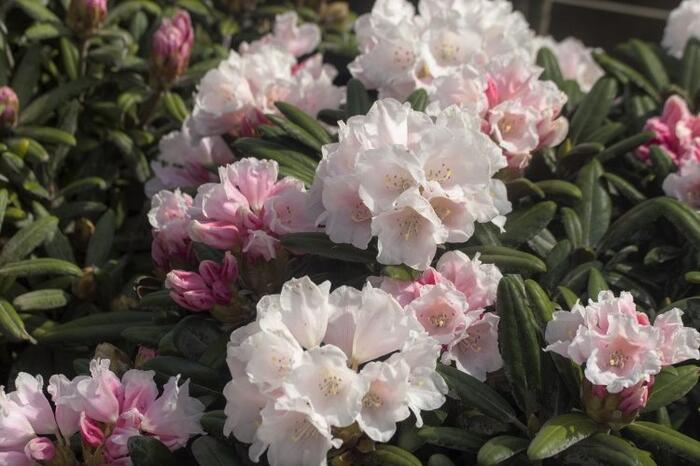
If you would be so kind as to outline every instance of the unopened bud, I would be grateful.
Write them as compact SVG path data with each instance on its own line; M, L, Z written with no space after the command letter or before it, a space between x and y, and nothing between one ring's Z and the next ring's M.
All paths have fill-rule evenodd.
M24 450L27 457L37 461L47 461L53 459L55 455L55 446L49 438L45 437L36 437L29 441L25 446Z
M19 111L19 101L17 95L10 87L2 86L0 89L0 128L13 127L17 122Z
M194 34L189 14L183 10L179 10L171 19L165 18L153 37L151 55L151 68L152 78L157 82L167 87L172 84L186 71L194 42Z
M143 367L144 364L157 356L158 354L157 350L152 348L140 345L134 361L134 367L138 369L139 368Z
M107 0L71 0L68 10L67 21L70 28L78 35L82 37L88 37L94 34L100 28L107 16Z
M75 296L81 300L86 301L91 301L95 299L97 295L97 281L94 267L87 267L83 269L83 276L73 282L72 291Z
M654 383L653 376L649 382L643 381L618 393L609 393L605 386L591 384L588 380L584 380L583 391L583 398L586 414L597 422L610 425L613 429L618 429L633 422L646 405Z

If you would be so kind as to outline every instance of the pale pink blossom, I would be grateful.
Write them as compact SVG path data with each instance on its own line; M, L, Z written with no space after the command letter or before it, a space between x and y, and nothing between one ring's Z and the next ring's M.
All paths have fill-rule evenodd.
M372 236L378 237L379 261L386 264L404 264L423 270L429 266L439 245L449 241L465 241L473 234L475 222L503 224L503 214L511 209L501 182L492 176L507 163L497 146L482 133L479 121L454 107L439 112L435 120L392 99L376 101L367 115L350 118L339 130L339 142L323 146L323 156L310 192L310 207L320 207L318 221L333 241L350 243L365 250Z
M461 251L456 250L447 252L441 256L435 268L440 276L451 282L467 299L469 310L481 309L493 305L496 299L498 283L502 277L500 270L495 265L482 263L478 254L471 259Z
M171 190L178 188L195 188L205 183L214 181L218 178L213 170L220 166L234 161L234 156L222 137L201 138L198 142L191 137L188 118L180 131L174 131L162 137L159 143L159 152L156 159L150 163L155 176L146 182L145 189L147 196L151 197L156 193L164 189Z
M466 313L467 309L467 303L465 295L444 283L431 286L426 286L423 290L422 295L413 301L406 307L406 311L413 314L427 332L440 343L446 345L454 340L456 336L464 331L468 324Z
M148 214L149 222L152 228L153 239L152 244L152 257L156 266L163 271L167 271L174 267L188 265L192 260L191 243L188 232L189 217L188 212L193 202L192 198L187 194L177 189L173 191L160 191L151 198L151 209Z
M677 172L669 174L663 182L663 189L666 195L677 199L685 203L695 210L700 210L700 161L693 159L689 159L682 164Z
M579 40L573 37L568 37L558 42L550 37L535 37L533 53L536 55L540 48L545 47L549 48L553 53L557 60L563 79L575 81L583 92L589 92L595 83L604 76L604 71L597 63L593 57L592 49L588 48Z
M683 0L678 7L671 11L665 27L662 45L669 53L677 58L682 58L686 43L693 37L700 37L700 1L696 0Z
M321 33L320 29L316 24L308 23L298 24L299 20L296 11L290 11L276 16L272 32L249 44L244 42L241 46L241 51L247 53L259 51L264 44L272 44L287 50L292 54L297 57L303 56L312 52L317 48L321 40Z
M661 334L661 357L663 365L672 365L690 359L700 359L700 332L693 328L684 326L682 319L683 312L676 307L666 312L657 316L654 322L654 327L659 329Z
M228 249L241 251L251 259L261 258L266 261L276 258L279 247L279 235L294 232L316 230L308 207L308 196L302 183L290 176L278 181L278 165L275 161L245 158L233 163L219 168L219 183L210 183L200 186L192 207L189 212L192 219L188 228L191 239L219 249Z
M690 160L696 161L700 160L700 117L691 114L687 104L681 97L674 95L667 99L664 105L662 115L651 118L645 123L644 130L653 132L655 136L652 140L638 148L636 152L639 157L644 160L648 159L651 145L659 145L673 162L679 166Z

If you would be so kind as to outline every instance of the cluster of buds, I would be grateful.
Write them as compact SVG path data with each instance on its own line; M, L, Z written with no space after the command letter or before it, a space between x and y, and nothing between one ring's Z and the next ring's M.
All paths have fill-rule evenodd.
M105 21L107 14L107 0L72 0L69 6L67 16L67 22L69 26L78 36L85 37L92 36L100 27Z
M194 34L189 14L183 10L178 10L172 18L165 18L153 37L151 59L151 75L153 80L163 87L169 87L182 75L187 68L194 43Z
M19 101L17 95L10 87L2 86L0 89L0 129L2 128L13 127L17 122L19 111Z

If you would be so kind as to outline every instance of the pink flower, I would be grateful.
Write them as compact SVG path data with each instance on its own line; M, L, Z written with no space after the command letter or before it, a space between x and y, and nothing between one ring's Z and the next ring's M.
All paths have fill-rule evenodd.
M667 99L661 116L649 119L646 123L644 129L655 133L654 139L637 149L637 156L644 160L648 160L650 145L659 145L673 161L677 165L681 166L687 160L700 160L700 117L691 114L686 102L680 96L674 95Z
M467 327L466 313L467 303L464 295L455 289L443 283L436 285L423 287L420 297L414 300L406 307L406 311L412 313L430 335L442 344L448 344Z
M189 395L188 382L178 387L179 376L170 378L160 395L153 379L155 372L129 369L120 380L109 368L109 360L92 360L90 366L90 376L79 376L71 381L61 375L52 376L50 391L57 409L62 408L73 413L78 423L83 443L95 448L94 452L104 454L104 464L130 465L127 442L130 437L137 435L153 436L172 450L182 448L191 436L203 433L199 421L204 409L203 404Z
M315 228L308 208L307 195L301 182L289 177L278 181L278 165L275 161L246 158L219 168L220 183L209 183L200 187L194 202L194 207L191 212L194 219L190 225L190 234L192 239L220 249L239 249L249 258L269 261L276 258L279 245L278 235L298 231L313 231Z
M700 161L693 159L687 159L681 165L676 173L672 173L667 176L663 183L663 189L666 195L677 199L687 204L692 208L696 210L700 210Z
M67 22L71 29L77 34L84 37L94 34L101 26L107 16L107 0L71 0L67 14Z
M617 393L610 393L604 385L593 385L588 380L584 380L583 389L583 399L585 410L587 415L598 422L618 426L624 426L635 420L641 411L646 405L654 384L654 378L652 375L649 380L642 381Z
M13 89L7 86L0 86L0 128L7 127L12 127L16 124L19 114L19 100Z
M189 14L184 10L178 10L172 18L165 18L154 35L152 41L151 61L152 67L152 77L158 82L167 87L176 81L184 72L188 65L190 55L194 42L194 34Z
M661 334L661 357L663 365L670 365L682 362L689 359L700 359L700 333L695 328L689 327L685 327L681 317L684 313L680 310L675 308L657 316L654 322L654 327L659 329Z
M495 303L498 284L502 276L500 271L494 264L485 264L480 261L478 254L472 259L460 251L450 251L442 255L436 266L437 272L443 277L454 284L455 288L461 292L466 297L469 310L482 309Z
M51 440L45 437L38 437L29 441L25 447L24 451L27 457L37 461L50 461L55 455L55 447Z
M170 296L181 306L196 312L209 310L217 304L222 305L228 305L232 297L232 285L238 277L239 270L236 259L230 252L226 252L222 265L210 260L203 260L199 266L199 272L194 272L175 270L168 273L165 284L166 288L170 289Z
M487 374L503 368L503 363L498 344L498 331L499 317L493 312L469 311L464 318L469 323L463 331L450 342L442 356L442 361L447 364L454 360L458 369L482 381L486 380Z
M182 266L187 264L192 260L191 243L187 228L189 220L188 209L192 206L193 200L189 195L177 189L173 192L164 190L154 195L151 201L151 209L148 214L149 222L153 228L152 257L156 266L163 271L168 271L174 266Z

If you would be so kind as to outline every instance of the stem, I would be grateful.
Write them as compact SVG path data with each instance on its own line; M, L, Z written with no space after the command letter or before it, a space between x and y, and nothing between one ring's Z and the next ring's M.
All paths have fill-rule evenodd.
M90 43L89 39L83 38L80 43L79 54L79 76L84 77L87 71L87 57L89 49Z
M143 107L139 115L139 121L142 127L145 127L150 121L161 98L163 93L163 89L159 86L154 93L146 102Z

